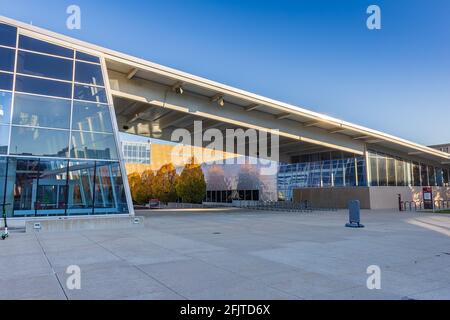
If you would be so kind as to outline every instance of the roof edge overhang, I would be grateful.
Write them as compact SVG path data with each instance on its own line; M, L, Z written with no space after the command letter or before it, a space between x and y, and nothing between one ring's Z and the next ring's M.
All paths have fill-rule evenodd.
M425 154L429 156L435 157L437 162L448 163L450 160L450 154L404 139L385 133L348 122L303 108L272 99L200 77L181 71L113 50L79 40L38 27L34 26L9 18L0 15L0 22L17 26L18 28L32 32L51 39L62 44L68 43L75 47L101 56L107 59L128 65L132 68L135 68L154 73L178 81L187 83L240 99L251 104L257 104L276 109L282 112L289 113L307 118L311 120L330 124L334 126L354 132L355 134L366 135L371 138L378 139L405 147L417 152Z

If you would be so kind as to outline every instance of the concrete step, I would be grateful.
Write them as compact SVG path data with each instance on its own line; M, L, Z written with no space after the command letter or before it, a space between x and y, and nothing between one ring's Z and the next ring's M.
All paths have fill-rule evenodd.
M144 217L124 216L100 216L94 217L90 216L88 217L67 217L43 219L34 219L25 221L25 229L27 233L34 232L60 232L71 231L94 230L128 229L133 228L144 228Z

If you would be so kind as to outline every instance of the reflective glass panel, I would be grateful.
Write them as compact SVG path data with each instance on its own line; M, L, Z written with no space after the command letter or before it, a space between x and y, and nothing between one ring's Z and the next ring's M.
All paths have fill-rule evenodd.
M397 171L396 169L397 177L397 186L404 186L406 185L405 172L405 163L401 160L397 159L396 161Z
M18 55L17 72L29 75L51 78L69 81L72 81L73 75L73 61L71 60L53 57L29 52L19 51Z
M8 149L9 131L10 127L6 125L1 125L0 123L0 154L7 154Z
M22 35L20 35L19 44L19 48L28 50L33 51L49 54L63 57L72 58L75 56L73 50L43 41Z
M53 215L64 215L65 213L68 187L67 182L67 170L68 160L57 160L39 159L39 178L36 184L36 191L33 197L37 198L33 201L35 204L36 214L44 216Z
M386 158L382 155L378 155L378 164L379 182L379 186L387 186L387 169Z
M64 130L56 130L21 127L13 126L11 137L11 145L10 154L21 155L47 156L52 157L66 157L68 152L69 132Z
M357 166L358 182L358 186L367 186L366 169L366 162L364 157L360 157L358 158L357 159Z
M74 105L72 121L72 126L73 130L86 131L92 131L112 133L113 131L112 127L112 123L109 106L107 105L83 102L79 102L75 101Z
M421 165L421 172L422 182L422 186L430 186L428 179L428 167L426 165L422 164Z
M36 197L35 190L36 190L39 178L39 159L14 159L9 162L9 171L15 173L14 194L14 217L33 216L36 214Z
M443 175L444 185L447 186L449 185L450 174L449 169L444 169L443 171Z
M76 132L72 132L71 149L71 157L81 159L100 159L111 160L118 159L117 150L114 135L110 134L104 134L88 132Z
M440 187L444 186L443 175L443 169L441 168L436 168L436 185Z
M435 168L433 166L429 166L428 168L429 178L429 185L432 186L436 186L436 181Z
M0 90L0 124L10 123L11 119L10 120L11 105L12 97L12 93L6 92L1 92Z
M86 63L77 61L76 63L76 67L75 82L90 84L98 86L104 86L104 84L101 66L99 65Z
M94 179L95 166L95 162L70 162L69 169L69 178L68 207L67 214L72 215L76 214L78 215L83 214L88 215L92 214L93 210Z
M16 94L13 118L13 124L33 126L69 129L70 125L71 101L67 100L20 94Z
M322 165L321 162L312 162L310 168L310 179L309 183L311 187L321 187L322 182L321 179L321 169Z
M413 163L412 165L413 181L413 185L416 186L421 186L421 180L420 167L418 163Z
M38 94L49 96L61 97L66 98L71 98L72 88L72 84L68 83L50 80L34 78L30 77L22 76L16 76L16 91L20 92Z
M95 213L98 214L124 213L128 212L124 187L119 165L118 163L101 163L97 163L95 202Z
M100 61L99 57L94 56L81 52L77 51L76 54L76 59L79 60L88 61L86 62L100 63Z
M7 165L7 158L5 157L0 157L0 210L2 210L2 207L5 202L5 187L6 183Z
M331 161L327 160L322 162L322 179L323 187L328 187L332 186L332 178Z
M388 185L390 186L396 186L396 174L395 159L391 158L388 158L387 161Z
M0 24L0 45L2 45L16 48L17 34L17 28L16 28L12 26L1 23Z
M345 186L356 186L356 177L355 164L355 160L354 158L351 158L344 160Z
M333 170L334 186L343 186L344 184L344 174L343 176L344 170L344 165L343 160L333 160Z
M371 181L370 182L370 186L379 186L378 177L378 171L377 156L372 154L370 155L369 156L369 161L370 177Z
M75 88L74 95L74 99L102 103L107 103L106 93L104 88L95 87L83 85L77 85L76 83Z
M11 74L4 73L0 72L0 90L7 90L12 91L13 87L13 75Z
M15 52L16 51L12 49L2 48L0 47L0 70L12 72L14 71Z

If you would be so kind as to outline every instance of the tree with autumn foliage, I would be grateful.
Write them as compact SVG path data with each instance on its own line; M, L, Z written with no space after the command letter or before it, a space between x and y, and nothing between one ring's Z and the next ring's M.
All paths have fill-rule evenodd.
M128 176L128 177L130 189L133 201L137 204L145 204L147 200L146 197L145 192L145 188L142 182L141 175L138 173L133 173Z
M177 176L176 170L173 164L170 163L163 166L158 170L154 178L153 189L153 195L163 203L174 202L178 199L175 187Z
M156 180L155 177L155 173L151 170L145 170L141 175L143 197L147 198L146 199L146 202L148 202L152 199L155 198L155 191L154 193Z
M200 165L195 163L193 158L190 163L186 164L181 174L177 180L176 186L176 190L178 197L182 199L186 203L202 203L205 197L207 188L204 174Z

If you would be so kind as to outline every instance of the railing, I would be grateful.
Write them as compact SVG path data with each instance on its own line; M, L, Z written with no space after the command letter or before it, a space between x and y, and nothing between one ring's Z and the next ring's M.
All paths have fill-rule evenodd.
M425 208L424 201L401 201L400 204L401 211L420 211L425 210ZM450 209L450 200L435 200L434 203L434 209L437 210Z
M252 201L247 203L243 202L240 206L243 208L261 211L287 212L300 213L304 212L321 211L337 211L337 209L331 208L316 208L312 207L308 201L303 201L298 203L294 202L268 201L262 201L256 202Z

